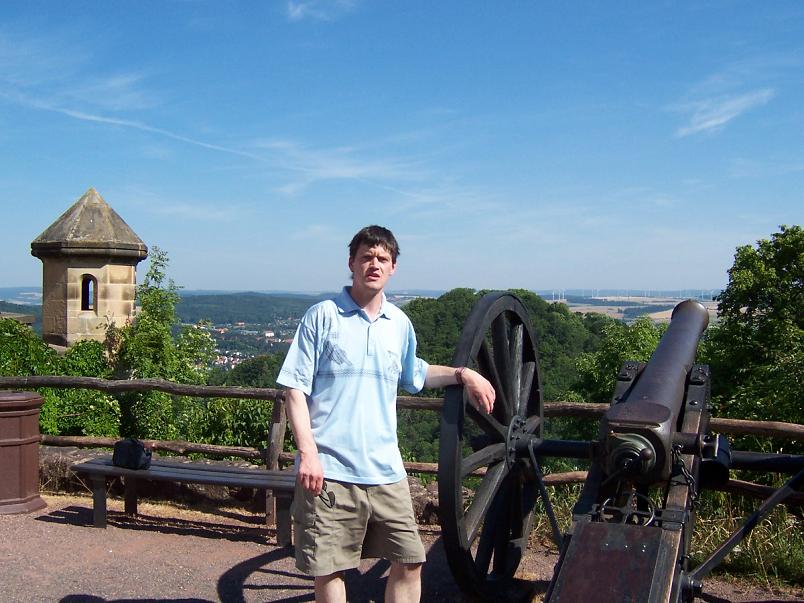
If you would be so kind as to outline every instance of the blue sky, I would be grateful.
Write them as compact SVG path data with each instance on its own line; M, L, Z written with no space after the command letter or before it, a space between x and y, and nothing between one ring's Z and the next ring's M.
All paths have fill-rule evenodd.
M0 256L0 286L38 285L42 264L30 255L30 242L92 185L148 245L168 250L173 280L189 289L334 290L347 282L347 242L361 226L377 222L393 229L403 250L391 288L718 288L726 283L735 248L769 236L782 224L801 224L804 213L804 2L648 2L644 3L305 1L15 2L0 3Z

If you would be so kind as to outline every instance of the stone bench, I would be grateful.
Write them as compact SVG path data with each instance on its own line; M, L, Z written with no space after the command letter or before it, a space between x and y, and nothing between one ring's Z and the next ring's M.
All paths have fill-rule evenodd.
M93 497L93 526L105 529L107 521L107 478L123 477L124 485L124 506L126 514L137 515L137 483L142 480L189 483L271 490L276 498L277 511L276 516L277 540L279 546L290 545L292 541L290 511L296 475L289 471L281 471L212 465L201 463L178 463L161 460L152 461L150 468L145 470L132 470L113 465L111 457L107 456L75 464L71 468L75 473L88 476L91 482Z

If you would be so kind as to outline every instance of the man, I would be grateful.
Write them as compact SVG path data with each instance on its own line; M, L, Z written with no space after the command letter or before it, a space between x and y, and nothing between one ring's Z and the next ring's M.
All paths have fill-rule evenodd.
M395 271L399 248L392 232L380 226L368 226L359 231L350 242L348 263L353 282L334 299L315 304L304 315L277 381L288 389L286 397L288 415L298 448L296 489L293 510L296 533L296 567L314 577L316 602L346 601L343 571L357 567L361 558L383 557L392 562L384 599L389 602L420 601L421 567L426 555L418 533L405 472L398 447L396 429L396 394L399 386L414 394L424 388L463 384L477 408L491 413L495 398L494 388L481 374L464 367L430 366L416 356L416 337L407 315L384 299L384 288Z

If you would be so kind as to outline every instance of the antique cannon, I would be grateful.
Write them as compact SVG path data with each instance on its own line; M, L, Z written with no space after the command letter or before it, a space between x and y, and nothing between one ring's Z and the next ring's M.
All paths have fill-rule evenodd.
M471 366L486 376L496 388L497 402L491 416L475 411L459 385L447 388L441 422L438 484L443 538L449 564L457 583L470 598L489 601L512 599L511 582L525 552L539 498L561 553L545 599L549 601L691 601L701 590L702 580L748 533L756 523L804 482L804 456L768 455L730 450L727 438L709 434L710 373L707 366L694 364L698 341L708 323L708 311L692 299L675 307L670 324L648 364L627 361L618 375L611 405L601 422L597 441L545 440L544 413L536 339L522 303L512 294L496 292L479 299L466 322L453 359L455 366ZM698 568L689 567L689 549L695 521L695 501L701 489L727 481L730 469L747 468L792 473L793 477L768 500ZM540 460L545 457L588 459L591 464L582 492L573 509L572 526L565 535L560 532L543 479Z

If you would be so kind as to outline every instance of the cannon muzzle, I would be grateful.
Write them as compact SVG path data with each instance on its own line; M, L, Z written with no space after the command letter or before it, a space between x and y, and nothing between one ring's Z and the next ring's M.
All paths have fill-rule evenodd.
M670 478L673 437L678 428L689 373L694 363L698 342L708 323L708 313L702 304L691 299L677 305L673 311L670 324L645 368L625 395L607 411L601 423L601 438L606 456L606 472L637 483L649 484Z

